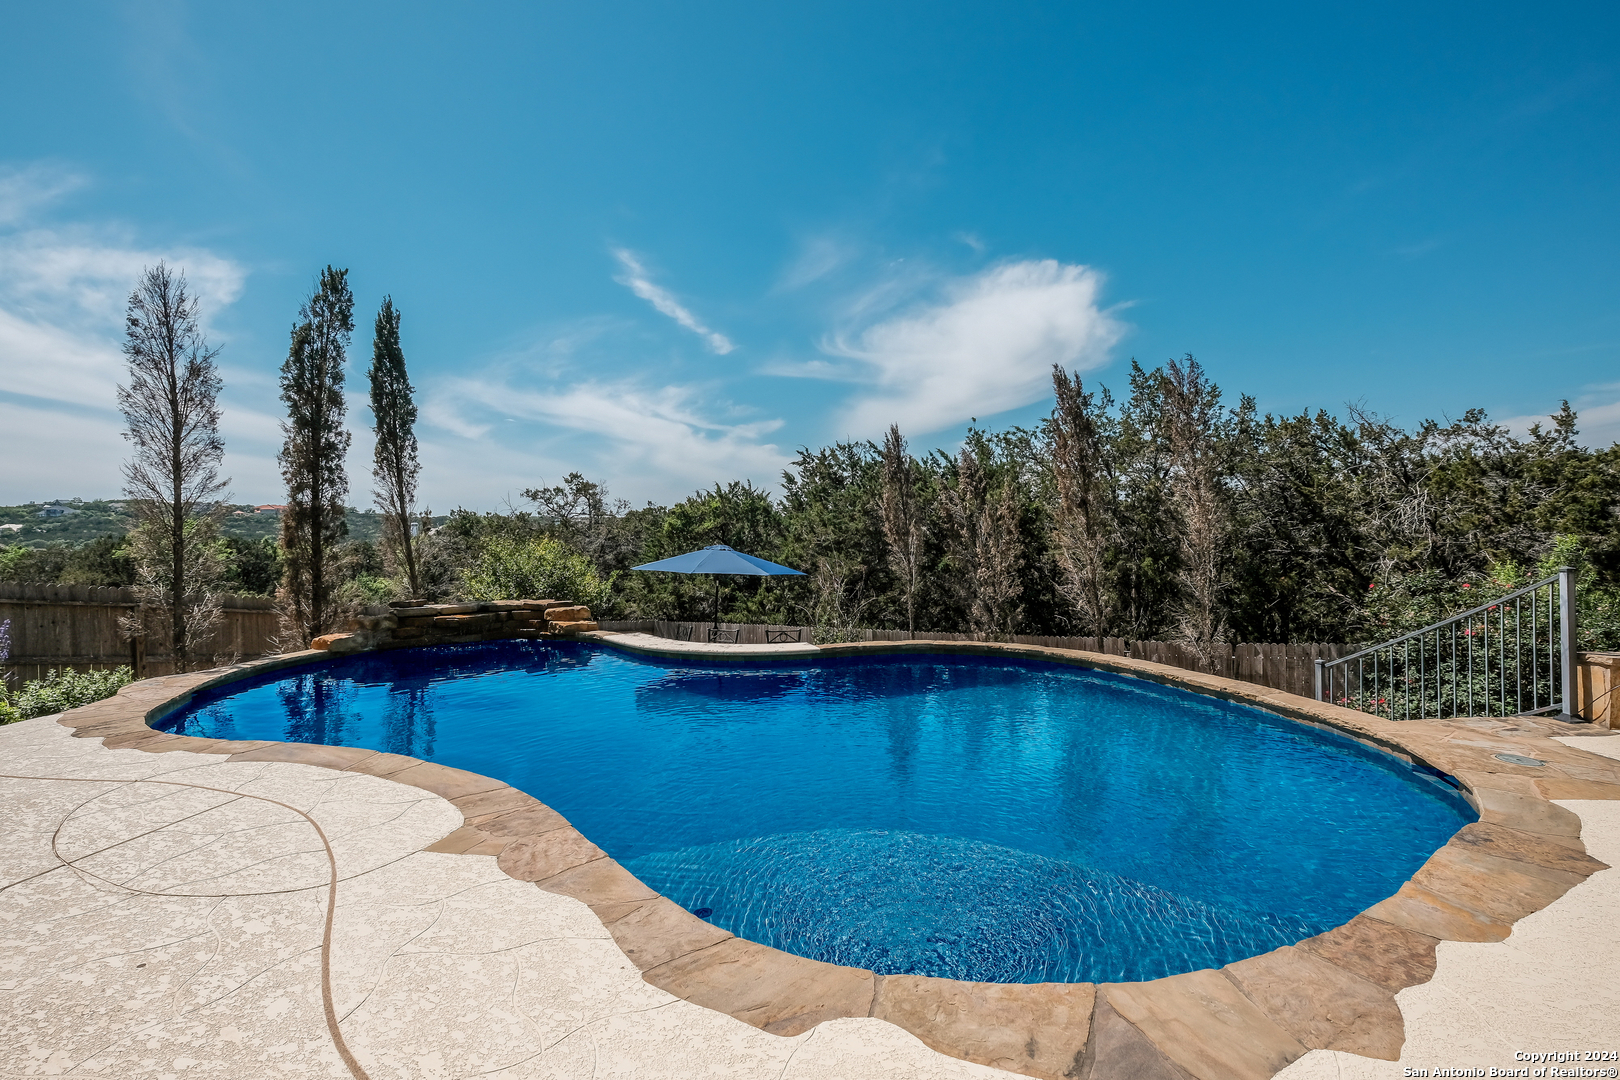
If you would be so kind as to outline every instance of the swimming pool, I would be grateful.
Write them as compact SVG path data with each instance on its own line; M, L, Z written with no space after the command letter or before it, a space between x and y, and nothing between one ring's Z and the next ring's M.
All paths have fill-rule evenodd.
M1392 892L1474 814L1457 793L1427 773L1345 739L1249 708L1105 672L991 657L882 655L731 665L655 661L584 643L515 641L363 655L265 675L207 692L159 726L185 734L365 747L415 756L499 778L541 799L654 889L733 933L804 956L876 970L998 982L1139 980L1228 963L1335 927Z

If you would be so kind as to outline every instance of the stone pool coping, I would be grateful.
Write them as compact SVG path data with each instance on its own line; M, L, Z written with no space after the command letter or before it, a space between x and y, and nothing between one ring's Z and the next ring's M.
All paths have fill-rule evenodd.
M148 725L186 704L198 690L331 657L318 650L133 684L114 697L62 715L60 723L111 748L229 754L233 760L290 761L382 777L440 795L461 810L465 824L426 850L494 856L506 875L587 903L648 983L776 1034L792 1035L837 1017L878 1017L910 1031L930 1047L960 1058L1037 1077L1148 1077L1263 1080L1314 1048L1392 1060L1398 1058L1405 1031L1395 993L1433 977L1438 941L1501 941L1517 920L1553 902L1604 864L1586 855L1578 817L1551 799L1620 799L1620 762L1564 746L1552 737L1611 734L1545 720L1390 721L1257 686L1142 661L1034 646L917 641L802 648L782 657L892 653L1008 656L1108 671L1251 705L1338 733L1452 776L1482 816L1456 834L1398 892L1340 927L1306 941L1228 965L1140 983L981 984L915 976L890 976L809 960L739 938L690 914L648 888L540 801L495 779L402 755L297 743L213 740L157 732ZM688 643L679 651L600 631L580 636L597 644L649 655L744 659L735 646ZM1521 754L1548 762L1540 768L1501 763L1495 753Z

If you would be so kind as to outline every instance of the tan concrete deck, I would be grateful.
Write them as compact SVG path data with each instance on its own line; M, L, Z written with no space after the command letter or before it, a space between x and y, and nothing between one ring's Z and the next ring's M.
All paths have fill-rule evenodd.
M488 857L423 851L463 825L463 812L438 795L374 776L287 762L230 761L226 755L105 750L97 740L74 739L52 716L0 728L0 773L75 779L0 779L0 1075L194 1078L351 1077L332 1029L363 1074L372 1078L787 1078L988 1078L1007 1074L938 1054L898 1027L870 1018L837 1019L790 1038L771 1034L648 985L586 904L510 878ZM323 944L332 875L338 880L329 944ZM322 968L329 957L332 1025L323 1006Z
M544 805L489 778L382 753L291 744L224 743L159 734L144 726L196 686L248 670L157 679L66 717L0 728L0 773L32 779L0 779L0 994L0 1075L473 1077L583 1076L898 1077L1007 1075L959 1057L1052 1077L1242 1078L1403 1075L1402 1068L1512 1067L1514 1052L1617 1040L1620 870L1620 737L1548 738L1559 729L1531 723L1396 724L1260 689L1135 662L1024 647L901 645L881 651L996 651L1117 670L1261 705L1437 764L1461 777L1483 806L1484 821L1461 832L1398 894L1336 932L1226 968L1134 984L991 987L825 966L732 938L654 895ZM1548 758L1540 770L1498 761L1498 751Z

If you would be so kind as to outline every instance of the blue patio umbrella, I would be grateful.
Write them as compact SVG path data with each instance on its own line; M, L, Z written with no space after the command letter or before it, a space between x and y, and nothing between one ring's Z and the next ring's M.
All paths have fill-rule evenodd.
M718 627L719 575L776 576L804 576L804 572L739 552L724 544L716 544L681 555L634 567L639 570L692 574L707 574L715 576L715 614L714 625Z

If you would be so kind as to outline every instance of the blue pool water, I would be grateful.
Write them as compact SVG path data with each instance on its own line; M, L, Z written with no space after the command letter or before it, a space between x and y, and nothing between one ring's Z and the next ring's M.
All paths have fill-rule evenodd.
M964 656L872 656L733 666L657 662L578 642L505 642L356 656L236 684L199 699L162 726L191 735L349 745L406 754L500 778L548 803L655 890L739 935L809 957L878 970L1000 982L1135 980L1220 965L1335 927L1392 892L1474 814L1452 788L1382 753L1255 710L1129 678L1053 665Z

